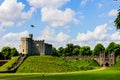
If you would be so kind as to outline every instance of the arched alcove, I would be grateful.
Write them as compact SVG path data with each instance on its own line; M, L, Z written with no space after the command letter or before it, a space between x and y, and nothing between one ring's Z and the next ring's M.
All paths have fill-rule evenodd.
M106 61L105 66L109 66L109 63L107 62Z

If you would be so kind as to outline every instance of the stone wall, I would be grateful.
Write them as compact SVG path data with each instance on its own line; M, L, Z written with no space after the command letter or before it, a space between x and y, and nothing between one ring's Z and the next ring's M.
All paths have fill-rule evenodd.
M77 59L81 60L84 59L88 59L88 58L96 60L99 64L101 66L111 66L115 64L115 57L114 53L110 53L106 55L104 54L106 53L102 53L98 56L68 56L64 58L68 59L72 59L77 60L75 59L79 60Z
M46 44L45 42L45 55L52 55L52 45L50 44Z

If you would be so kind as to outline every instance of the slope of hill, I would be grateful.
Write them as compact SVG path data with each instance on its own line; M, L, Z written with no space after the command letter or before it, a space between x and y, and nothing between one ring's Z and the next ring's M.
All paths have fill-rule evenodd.
M11 57L13 58L6 63L0 67L0 71L5 71L9 68L8 67L12 66L12 65L18 58L18 56L14 57Z
M56 57L50 56L29 56L20 66L17 70L17 73L22 73L20 72L27 73L33 73L37 72L42 73L46 73L61 72L75 71L84 70L88 70L92 69L96 67L98 67L98 65L95 61L91 59L79 60L68 60Z

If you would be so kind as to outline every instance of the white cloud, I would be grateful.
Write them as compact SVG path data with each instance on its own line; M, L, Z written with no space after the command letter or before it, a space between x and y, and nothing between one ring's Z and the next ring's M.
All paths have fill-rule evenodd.
M56 37L56 41L61 42L66 42L70 37L70 36L62 32L61 32L59 33L58 33Z
M49 28L50 27L46 27L41 33L40 37L36 38L39 39L44 39L48 41L53 41L55 37L55 31L54 30Z
M109 32L107 31L112 29L106 24L102 24L104 25L95 26L97 27L93 30L95 31L89 31L86 33L81 33L79 32L76 37L76 39L73 39L72 42L76 44L76 43L82 46L83 46L87 45L92 47L93 49L94 47L97 43L101 43L105 46L107 46L110 42L114 41L115 42L120 43L120 35L119 37L120 33L120 32L116 32L112 34L108 34L107 32Z
M56 47L57 47L57 48L61 46L65 46L68 41L68 39L71 37L67 34L62 32L60 32L56 34L54 30L55 29L52 29L48 27L46 27L41 33L39 37L35 38L39 40L44 40L48 43L54 44L52 45Z
M75 13L72 9L68 8L67 8L63 11L64 10L60 10L60 6L61 7L66 3L70 1L71 0L27 0L32 7L39 8L41 9L41 21L43 22L47 22L49 26L56 27L67 27L70 25L68 24L72 22L72 21L76 24L80 22L75 18Z
M12 26L21 22L23 22L29 19L30 19L30 16L31 18L33 11L34 13L34 8L32 8L29 10L27 11L29 12L23 12L23 11L25 7L25 5L21 2L17 2L17 0L4 0L2 4L1 2L0 9L0 25L4 27L7 27Z
M120 41L120 32L116 32L114 33L110 36L111 41L112 40Z
M53 27L65 27L69 25L69 22L70 24L73 20L74 22L75 17L74 19L75 15L75 12L69 8L68 7L65 11L57 10L59 9L47 8L42 8L41 12L42 16L42 20L43 22L47 22Z
M94 31L93 34L94 34L94 38L97 40L103 40L107 38L107 35L106 34L108 29L108 25L106 24L102 24L104 25L97 26Z
M70 1L71 0L27 0L31 6L32 4L33 7L40 8L47 7L58 8L62 6L64 4Z
M102 25L98 26L97 26L93 32L91 31L86 32L88 33L78 33L77 37L76 38L77 41L85 41L94 40L92 39L97 40L103 40L107 38L107 34L106 36L107 30L107 24Z
M20 39L22 37L27 37L29 33L27 32L29 31L23 31L25 32L15 33L9 33L0 38L0 49L5 46L16 47L19 51Z
M88 0L82 0L80 3L81 6L85 6Z
M51 27L46 27L42 32L40 36L39 35L38 39L43 39L47 42L53 44L53 46L57 47L57 48L61 46L65 47L66 44L70 42L75 43L73 44L77 44L81 46L86 46L86 45L91 47L93 50L94 46L98 43L101 43L106 47L109 43L113 41L117 43L120 43L120 32L116 32L111 34L108 34L108 31L111 30L111 27L106 24L102 24L104 25L95 26L97 27L92 31L87 31L87 33L82 33L78 32L77 36L76 36L74 40L74 38L70 39L71 37L71 36L67 34L62 32L56 33L55 34L55 30L50 28Z
M55 29L51 29L48 27L46 27L41 33L40 37L36 38L39 39L44 39L50 42L55 42L53 41L58 42L64 42L68 40L70 36L62 32L59 32L57 35L54 30Z
M107 14L110 16L114 16L112 17L117 16L118 12L118 10L114 9L112 10Z
M98 3L98 7L100 8L104 5L102 3Z

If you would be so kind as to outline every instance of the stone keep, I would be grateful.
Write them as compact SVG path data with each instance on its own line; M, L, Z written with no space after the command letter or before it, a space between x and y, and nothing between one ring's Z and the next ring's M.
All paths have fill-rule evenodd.
M52 45L50 44L45 43L44 40L33 40L33 35L31 34L30 33L28 38L21 38L21 39L20 43L21 41L19 48L20 46L20 53L30 55L52 55Z

